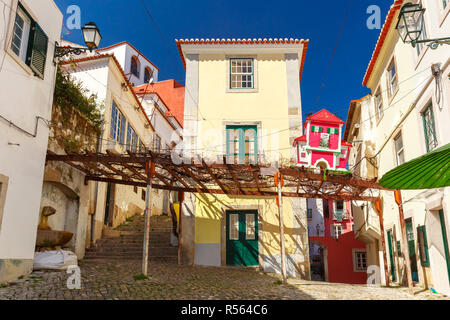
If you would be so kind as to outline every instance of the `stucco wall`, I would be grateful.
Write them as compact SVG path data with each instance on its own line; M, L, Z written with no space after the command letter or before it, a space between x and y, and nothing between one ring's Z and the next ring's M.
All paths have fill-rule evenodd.
M0 263L4 264L14 260L7 272L0 275L0 282L22 275L30 271L30 262L33 258L37 227L39 218L39 208L42 186L45 158L47 147L49 129L42 120L38 120L38 129L36 137L29 136L0 119L0 174L8 178L7 192L4 205L0 233ZM51 40L49 42L44 79L36 78L28 66L20 62L10 48L17 1L13 0L6 0L4 11L5 23L0 23L0 34L4 35L0 41L0 59L2 63L2 70L0 74L0 114L21 128L33 134L35 129L38 116L50 120L56 69L52 61L53 57L53 42L59 39L62 22L62 14L52 0L42 1L23 0L23 4ZM25 263L27 268L21 268Z
M290 125L294 122L301 127L301 105L298 85L288 81L292 68L287 67L285 54L277 53L262 53L253 56L255 68L255 90L243 93L229 91L228 64L228 54L186 54L187 66L185 112L185 126L184 141L187 154L196 154L209 159L215 160L226 153L226 134L225 126L229 124L248 124L256 125L258 129L258 152L265 157L263 161L289 160L291 156L291 135ZM278 209L273 198L262 198L230 197L222 195L202 195L198 194L195 201L191 201L187 207L191 215L189 222L183 225L184 238L188 235L195 238L186 238L183 247L189 246L185 254L193 253L192 263L217 266L226 265L225 226L225 214L227 210L259 210L259 267L268 272L280 272L280 245ZM283 209L288 275L309 278L309 259L306 218L306 201L285 198L283 202ZM296 71L297 79L299 63L290 57L290 63ZM297 120L290 119L289 106L296 110ZM185 243L189 241L195 244L194 248ZM196 218L192 222L192 212Z

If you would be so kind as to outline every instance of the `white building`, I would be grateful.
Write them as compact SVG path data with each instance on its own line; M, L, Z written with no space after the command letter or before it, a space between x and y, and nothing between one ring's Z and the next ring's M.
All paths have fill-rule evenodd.
M450 45L443 45L434 50L425 44L419 44L414 48L409 44L404 44L399 37L396 27L401 6L408 1L396 0L390 10L363 82L371 91L371 95L359 103L362 110L349 117L347 127L350 142L363 139L362 147L356 157L355 165L363 164L359 170L363 176L382 178L384 174L402 164L450 143L450 128L447 123L450 118ZM432 287L439 292L450 295L450 264L448 235L450 235L450 187L441 189L413 191L402 191L408 244L408 250L401 245L401 234L398 208L392 192L382 192L384 215L385 240L387 245L387 258L391 280L405 282L405 269L402 254L409 252L414 282L426 287ZM425 9L425 27L420 39L435 39L449 36L450 24L449 12L450 5L449 1L424 0L412 2L421 4ZM372 217L374 208L369 204ZM365 162L364 156L370 159Z
M124 41L105 48L94 50L98 54L113 54L119 62L126 75L129 79L133 86L139 86L148 83L152 80L152 82L157 82L158 78L159 68L155 65L139 51L127 41Z
M13 280L32 271L37 229L40 213L39 211L49 130L48 124L51 114L56 71L53 61L54 43L59 40L63 16L53 1L49 0L36 1L32 0L4 0L0 7L6 20L0 24L0 95L0 282Z
M143 85L135 88L135 91L142 101L144 109L152 124L155 129L153 137L152 148L153 152L161 153L170 152L176 145L182 141L182 126L175 116L172 116L172 112L175 107L174 103L179 104L183 102L179 100L173 103L173 99L166 101L161 95L166 94L173 95L179 88L173 88L170 91L161 89L170 88L173 80L169 80L161 83ZM154 202L156 205L156 209L152 214L169 214L169 208L170 202L169 191L158 191L163 196L155 197ZM184 93L184 88L181 89Z
M132 86L114 54L110 53L86 56L66 62L63 66L74 78L82 82L83 86L92 93L97 95L98 102L103 105L104 122L99 145L98 151L104 153L108 152L113 153L124 154L128 151L137 153L151 147L154 129ZM126 218L143 213L145 209L145 188L141 188L110 183L99 182L95 200L95 214L92 239L93 243L102 236L103 229L112 229L125 222Z

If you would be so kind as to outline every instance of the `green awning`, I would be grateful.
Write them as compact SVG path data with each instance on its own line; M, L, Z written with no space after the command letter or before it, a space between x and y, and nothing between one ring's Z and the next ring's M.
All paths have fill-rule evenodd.
M390 189L403 190L432 189L450 186L450 144L447 145L420 157L403 164L385 174L379 182L382 187Z

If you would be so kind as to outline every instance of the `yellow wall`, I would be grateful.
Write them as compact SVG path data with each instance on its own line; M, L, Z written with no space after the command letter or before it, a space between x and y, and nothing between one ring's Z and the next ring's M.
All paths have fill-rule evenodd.
M211 195L197 194L196 207L195 232L195 243L199 244L214 243L221 243L221 225L222 209L228 208L231 210L240 206L262 206L262 215L261 213L263 248L259 248L261 254L280 254L280 248L278 209L275 202L274 198L261 198L246 199L238 197L230 197L223 195ZM283 204L283 211L285 234L286 253L291 255L294 251L295 245L293 237L293 224L291 203L290 199L284 199Z
M275 148L284 150L275 150L273 154L282 153L284 158L290 158L289 128L288 112L287 79L285 59L283 54L262 54L257 56L256 76L257 92L233 93L227 92L228 82L228 66L225 55L199 55L199 116L207 119L199 122L199 131L197 143L200 148L215 144L217 154L226 154L224 122L233 121L261 121L262 132L258 132L258 136L267 135L275 131L285 130L276 135L263 137L262 146L258 143L259 152L267 152ZM197 194L196 206L195 235L195 243L221 243L221 221L223 208L234 209L242 209L238 206L261 206L263 239L263 248L259 248L261 254L280 254L279 226L278 213L274 198L247 198ZM285 198L283 210L285 224L286 246L286 254L293 253L294 248L291 200ZM219 130L211 134L211 128ZM206 156L211 156L211 149Z
M223 121L261 121L262 125L263 135L271 134L271 130L277 131L289 128L288 111L287 82L286 66L284 55L280 54L262 54L257 56L256 66L257 70L257 85L259 90L255 93L230 93L226 91L229 84L227 60L224 55L199 55L199 116L207 119L200 122L198 146L214 145L218 153L224 153L225 149L223 137ZM264 137L262 147L267 151L277 148L289 148L289 130L278 133L278 145L271 143L271 139L276 135ZM281 151L286 158L290 158L290 149ZM219 135L209 129L220 129ZM278 154L277 150L274 154Z

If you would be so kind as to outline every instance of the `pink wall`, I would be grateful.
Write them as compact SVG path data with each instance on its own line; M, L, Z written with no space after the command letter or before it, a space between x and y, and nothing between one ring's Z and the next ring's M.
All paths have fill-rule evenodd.
M310 133L310 141L309 145L312 147L319 147L320 145L320 141L321 133L311 132ZM311 122L311 126L318 126L323 128L323 133L327 133L327 128L338 129L339 129L339 125L335 124L316 122L312 121L314 122ZM339 146L340 134L330 134L330 149L333 149L337 150Z
M328 152L314 151L312 153L312 159L311 164L313 167L316 163L316 161L322 158L326 160L327 161L329 165L329 169L333 167L333 153Z
M337 239L329 237L310 237L309 239L310 243L318 242L327 248L328 256L327 254L328 268L328 281L335 283L366 284L367 280L367 272L354 272L353 265L353 249L365 249L365 245L362 241L355 240L353 231L342 235Z
M328 202L329 212L329 218L324 218L325 233L325 237L309 237L309 243L320 243L328 249L328 281L336 283L365 284L366 282L367 276L366 272L353 272L353 249L366 249L365 243L364 243L354 238L354 233L352 229L353 219L351 208L351 202L349 201L344 202L344 208L346 212L346 217L341 224L343 229L341 234L338 239L331 236L331 225L336 223L333 218L334 212L334 200L322 200Z

